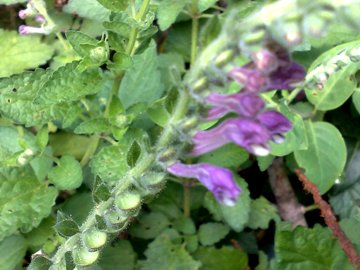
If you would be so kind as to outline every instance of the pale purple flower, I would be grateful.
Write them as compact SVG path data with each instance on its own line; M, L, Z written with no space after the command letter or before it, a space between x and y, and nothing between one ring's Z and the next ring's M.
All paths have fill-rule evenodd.
M37 15L36 17L35 15L35 21L39 23L45 23L46 22L45 18L41 15Z
M245 90L249 90L248 91L257 93L266 90L269 83L268 80L268 76L261 71L257 69L250 69L245 66L243 67L237 67L230 71L229 76L231 78L235 80L243 85Z
M257 68L265 73L270 73L270 72L275 70L278 68L279 62L277 56L272 52L267 49L261 49L260 51L256 52L252 55L253 60Z
M263 100L257 95L252 93L243 92L229 95L225 95L214 93L210 94L205 100L205 102L213 106L208 112L206 120L211 120L218 119L222 117L231 112L237 113L240 117L241 116L252 118L254 117L264 108L265 104Z
M284 116L280 113L275 111L267 111L260 114L259 114L257 118L260 123L267 128L270 133L272 137L270 138L276 143L281 143L284 141L284 137L282 133L290 131L292 127L292 123Z
M18 31L19 29L19 33L23 35L32 34L42 34L46 35L52 32L47 29L42 27L35 27L24 25L20 25Z
M267 128L255 120L244 118L231 118L224 121L213 129L198 132L192 139L194 144L191 154L197 156L214 150L228 143L232 142L242 147L253 154L260 156L265 156L269 154L269 148L267 143L272 137Z
M188 165L177 162L167 168L167 171L174 175L181 177L190 178L195 178L199 180L210 192L212 192L217 200L222 203L229 206L233 206L236 202L241 190L235 181L233 175L231 171L227 169L204 163Z

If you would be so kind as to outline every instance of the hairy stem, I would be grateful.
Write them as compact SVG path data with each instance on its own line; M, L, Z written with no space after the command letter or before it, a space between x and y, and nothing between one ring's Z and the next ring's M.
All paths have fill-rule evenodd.
M320 208L321 214L324 218L326 224L331 230L333 234L337 239L340 245L345 252L349 259L350 263L354 265L356 269L360 269L360 256L357 252L354 246L345 234L338 223L330 205L324 200L322 198L316 185L310 181L300 169L296 169L295 172L302 183L306 191L312 194L314 201Z

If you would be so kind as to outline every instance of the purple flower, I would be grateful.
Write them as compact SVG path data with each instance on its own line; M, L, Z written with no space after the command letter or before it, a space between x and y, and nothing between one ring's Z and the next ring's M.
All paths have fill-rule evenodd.
M50 33L52 31L42 27L35 27L23 25L20 25L19 28L19 33L23 35L32 34L42 34L46 35Z
M265 73L270 73L270 72L275 70L278 68L279 62L277 56L272 52L267 49L261 49L260 51L256 52L252 55L253 60L257 68Z
M213 106L208 112L206 120L211 120L218 119L231 112L237 113L238 115L251 118L255 117L264 107L265 105L264 101L257 95L252 93L248 93L239 93L228 95L223 95L215 93L210 94L206 99L205 102Z
M280 89L286 89L290 90L294 88L295 84L300 82L304 80L305 74L306 73L304 68L300 65L294 62L290 62L289 64L285 66L281 66L270 74L269 85L268 83L267 90Z
M241 191L240 187L236 183L230 170L212 165L203 163L190 165L186 165L178 162L167 168L168 172L175 175L180 177L191 178L196 178L211 192L212 192L217 200L222 203L229 206L233 206L236 202L237 198Z
M216 149L228 143L232 142L244 148L248 151L259 156L265 156L269 154L269 148L267 143L272 137L267 128L255 120L244 118L231 118L224 121L213 129L198 132L193 138L194 146L191 153L194 156L198 156Z
M247 65L243 67L237 67L230 71L229 76L231 78L242 84L246 90L257 93L266 89L267 89L267 85L269 84L268 80L268 76L261 71L260 70L247 68L249 66Z
M275 111L267 111L260 114L259 114L257 118L260 123L267 128L272 137L272 140L276 143L281 143L284 141L284 137L281 133L288 132L292 127L292 123L284 116L280 113Z
M45 18L41 15L36 15L35 17L35 21L39 23L45 23L46 22Z

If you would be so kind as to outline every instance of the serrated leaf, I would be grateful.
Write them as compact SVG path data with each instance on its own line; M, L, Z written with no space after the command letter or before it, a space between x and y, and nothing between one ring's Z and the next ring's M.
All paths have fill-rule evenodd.
M184 234L195 234L196 232L196 228L194 222L191 218L182 216L174 222L173 227L180 232Z
M95 94L101 90L103 83L101 75L98 69L91 69L81 72L77 69L79 62L75 61L60 68L54 72L38 91L34 101L35 104L50 105L65 102L69 102L78 100L87 95Z
M108 200L110 198L111 194L106 184L97 178L95 181L93 188L92 195L95 203L100 203L100 202Z
M123 79L120 86L119 92L119 96L121 101L125 108L129 108L130 106L140 102L151 103L162 95L164 88L161 79L160 71L158 69L158 64L155 44L153 41L151 44L142 54L136 55L133 58L133 66L127 70Z
M182 245L172 243L171 238L166 234L162 234L156 238L153 242L149 244L148 248L145 252L147 259L141 262L142 270L195 270L199 269L201 264L197 261L192 258L185 249Z
M94 209L94 205L92 197L90 192L78 192L73 196L65 201L60 210L65 214L73 219L77 224L81 224L85 221L92 209Z
M334 109L342 105L351 95L357 86L356 80L355 80L349 76L353 75L359 68L360 64L356 62L351 62L340 70L331 75L328 80L324 84L322 89L315 89L305 88L305 93L308 99L311 103L315 105L315 109L325 111ZM350 49L359 45L359 41L355 41L338 46L326 52L316 59L309 69L309 73L319 65L323 63L334 57L344 49Z
M76 52L81 56L84 57L88 55L88 51L84 49L84 48L79 45L83 44L87 44L91 45L96 46L98 42L97 40L89 36L84 33L77 31L70 30L72 31L66 31L66 37L68 41Z
M57 215L57 219L56 223L53 227L57 233L58 233L62 236L67 238L72 236L79 232L79 228L75 221L71 218L66 216L62 213L59 211Z
M55 185L58 189L63 190L67 190L74 189L78 188L81 184L83 179L82 170L80 163L72 156L68 155L64 155L66 156L62 156L59 162L56 167L52 168L48 175L49 181Z
M355 270L348 262L348 260L343 251L339 246L336 240L328 229L317 225L314 228L310 229L299 226L293 231L277 231L275 241L276 262L273 270L298 270L309 269L328 270L330 269Z
M215 215L215 219L219 218L223 220L227 224L235 231L240 232L245 226L248 221L249 217L250 209L250 198L248 189L247 184L242 178L236 177L238 183L242 191L239 196L238 200L234 206L226 206L217 202L213 196L209 193L206 194L205 201L209 201L203 205L209 210L209 211Z
M71 124L71 123L81 111L80 107L78 105L66 103L59 103L47 105L46 106L32 103L38 92L50 78L53 71L38 69L33 72L27 72L7 78L0 79L0 111L2 115L9 118L18 123L27 126L43 125L53 120L62 120ZM68 82L72 79L68 78Z
M55 220L52 216L48 218L44 219L41 223L37 228L35 228L28 233L24 235L26 239L28 245L31 252L37 252L45 243L49 238L50 240L53 234L54 236L54 231L52 227L55 225Z
M208 223L200 225L198 233L199 240L202 245L207 246L213 245L223 239L230 231L229 227L225 226L224 224L218 223Z
M127 172L131 168L127 162L127 153L129 149L129 144L119 144L119 145L104 147L95 155L91 161L90 165L93 173L99 176L103 181L107 182L111 182L116 181L122 178Z
M64 6L62 10L67 13L72 14L77 14L81 17L88 18L97 21L103 21L107 20L111 12L104 7L96 0L71 0Z
M135 262L137 255L134 251L129 241L122 240L106 247L102 253L101 258L99 264L102 270L114 270L114 266L121 266L121 270L133 270L135 266Z
M241 148L233 144L228 144L211 152L203 155L199 157L199 162L208 163L218 166L223 167L236 167L248 160L249 156L248 152Z
M217 249L214 247L200 247L194 254L194 258L198 259L202 263L201 270L219 270L217 269L225 270L233 270L237 269L241 270L246 269L248 263L248 259L246 253L234 248L230 247L224 247Z
M97 0L101 5L108 9L112 11L118 12L120 11L124 11L128 6L130 2L129 0Z
M306 121L306 127L308 142L308 149L295 151L295 158L299 166L305 169L305 173L309 180L316 184L322 194L328 191L342 172L344 168L346 160L346 146L341 134L333 125L325 122L314 122Z
M9 169L4 169L0 171L0 241L5 237L12 234L18 230L25 232L29 231L33 228L38 226L43 218L47 217L51 213L51 208L55 201L57 194L57 190L53 187L49 187L44 183L39 182L29 167L21 167L23 168Z
M251 209L247 226L251 228L252 229L267 229L271 220L279 220L279 216L278 216L276 207L274 206L267 200L263 197L251 201Z
M98 119L93 119L85 121L81 123L75 128L74 133L77 134L90 134L104 132L110 132L111 130L111 128L109 124L105 118L96 118Z
M21 35L14 31L5 31L0 28L0 55L2 55L0 63L0 77L6 77L15 74L20 73L27 69L35 68L49 60L53 54L53 48L45 44L40 42L40 36L30 36L32 35L25 36Z
M14 235L4 239L4 240L0 242L0 261L1 269L4 270L11 270L18 269L22 264L23 257L24 257L27 249L27 245L26 241L24 237L20 235Z
M130 234L135 237L137 237L143 239L152 239L159 235L164 229L170 225L169 221L165 215L159 212L152 212L148 214L145 214L139 217L138 223L134 224L130 229Z
M162 0L159 5L158 10L158 14L157 14L159 26L162 31L165 30L171 26L175 21L177 17L184 8L187 3L186 1L168 0Z

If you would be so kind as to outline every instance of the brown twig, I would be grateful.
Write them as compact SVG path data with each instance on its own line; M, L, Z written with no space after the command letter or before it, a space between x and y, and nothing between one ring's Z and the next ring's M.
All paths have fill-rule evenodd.
M319 205L321 211L321 215L324 219L326 224L331 230L334 236L337 238L340 245L345 252L348 257L350 262L355 266L357 270L360 270L360 257L356 250L354 246L344 233L337 221L335 215L334 215L330 205L325 201L322 198L316 185L310 181L300 169L296 169L295 172L300 180L303 184L305 190L312 194L314 199L315 204Z
M303 207L298 201L292 187L291 186L287 174L283 165L283 158L278 158L274 160L272 165L268 169L270 184L276 199L277 205L279 212L280 216L286 221L292 223L294 227L299 225L307 227L307 224L304 215Z

